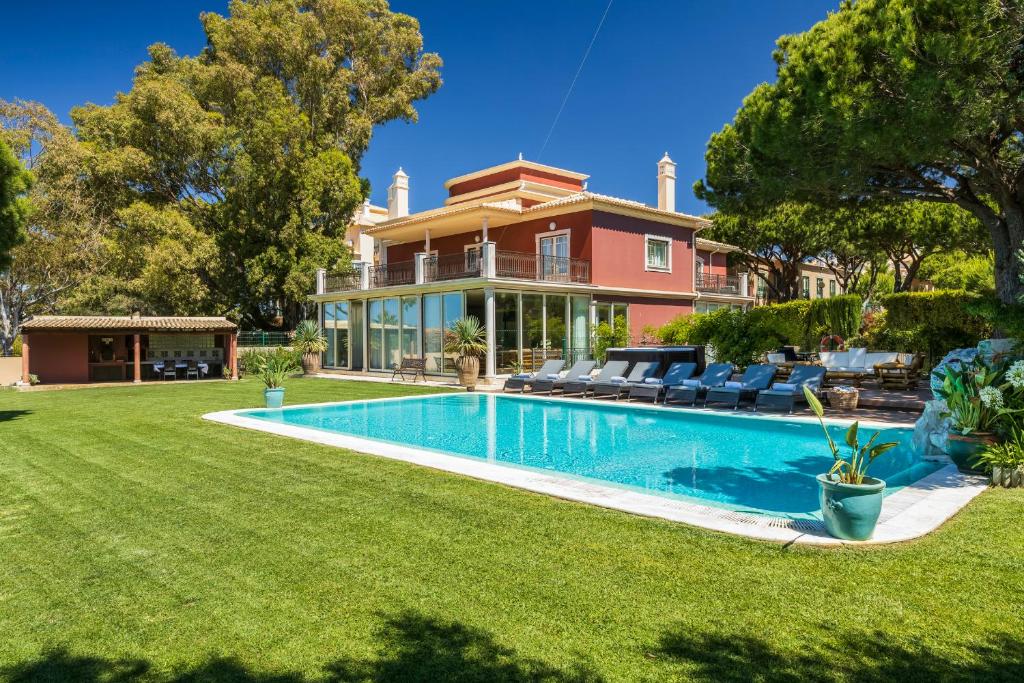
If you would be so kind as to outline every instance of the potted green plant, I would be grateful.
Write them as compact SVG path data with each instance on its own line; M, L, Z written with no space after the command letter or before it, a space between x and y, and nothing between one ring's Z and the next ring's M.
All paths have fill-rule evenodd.
M829 472L817 475L819 487L819 500L825 528L833 536L847 540L867 540L872 536L879 517L886 484L884 480L868 477L868 471L873 461L899 444L895 442L875 443L880 433L876 431L863 447L859 440L859 422L854 422L846 431L845 444L850 450L849 458L844 458L824 423L822 405L812 391L804 386L803 391L806 399L819 421L832 454L834 463Z
M279 408L283 406L285 390L283 384L288 375L296 371L298 367L293 358L287 354L281 353L276 353L267 356L259 368L258 372L265 385L264 395L266 408Z
M480 359L487 351L485 335L485 329L475 316L468 316L454 321L445 332L444 349L446 353L455 355L455 364L460 384L466 387L469 392L474 390L479 377Z
M1005 414L1004 387L1000 383L1006 371L1000 362L991 366L979 356L972 363L964 363L957 367L947 367L938 395L946 402L947 410L944 415L950 419L950 430L948 435L946 452L961 471L969 473L983 473L975 467L977 456L988 446L996 442L995 432L1001 419Z
M993 485L1009 488L1024 487L1024 428L1014 427L1012 433L1004 442L991 444L979 453L976 461L978 466L986 471L990 471Z
M309 320L304 320L297 325L293 335L292 345L295 350L302 354L302 369L305 374L314 374L319 371L321 354L327 351L328 343L326 338L315 321Z

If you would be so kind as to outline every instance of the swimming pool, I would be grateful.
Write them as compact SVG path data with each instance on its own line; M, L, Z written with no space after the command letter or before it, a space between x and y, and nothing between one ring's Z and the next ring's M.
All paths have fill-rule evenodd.
M829 469L832 461L818 423L799 420L677 409L645 408L626 404L471 393L285 408L238 411L239 416L462 457L504 466L537 471L737 511L799 519L819 519L816 475ZM876 463L871 474L887 480L889 493L936 471L941 465L914 455L910 429L885 429L881 438L902 444ZM839 444L845 427L830 427Z

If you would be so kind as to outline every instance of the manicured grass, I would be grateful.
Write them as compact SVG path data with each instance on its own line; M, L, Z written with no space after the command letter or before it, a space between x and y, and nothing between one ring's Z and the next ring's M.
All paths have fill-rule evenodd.
M166 681L571 680L1020 680L1024 677L1024 491L988 491L936 533L916 542L892 547L828 550L773 545L577 504L401 463L205 422L203 412L258 405L261 386L245 382L0 394L0 680ZM288 386L289 403L397 395L413 389L381 384L295 379Z

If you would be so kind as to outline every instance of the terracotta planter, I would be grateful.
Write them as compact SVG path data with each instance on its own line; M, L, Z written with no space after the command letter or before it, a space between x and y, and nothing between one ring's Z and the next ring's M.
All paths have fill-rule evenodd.
M951 460L955 463L961 472L972 474L985 474L982 470L976 468L976 459L979 453L987 446L995 442L994 434L974 432L966 435L950 432L948 436L946 451Z
M468 391L473 391L478 381L480 362L478 357L466 356L461 356L455 359L455 364L457 372L459 383L467 388Z
M304 374L315 374L319 372L320 368L320 353L303 353L301 359L301 363Z

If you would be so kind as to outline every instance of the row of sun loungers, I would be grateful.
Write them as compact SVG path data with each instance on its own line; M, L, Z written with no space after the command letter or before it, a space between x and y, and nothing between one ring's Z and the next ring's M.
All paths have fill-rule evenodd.
M650 401L667 405L695 405L702 399L704 406L721 405L737 409L744 400L751 401L754 410L768 409L793 411L797 402L804 401L803 386L809 387L816 395L821 390L826 369L818 366L796 366L786 382L774 382L777 366L768 364L750 365L738 381L731 381L735 368L729 363L710 364L699 377L693 377L697 364L686 362L673 363L662 377L656 377L660 365L655 362L637 362L625 376L629 364L625 361L608 361L595 378L590 376L596 364L592 361L578 361L563 377L560 373L564 361L547 361L537 373L516 375L508 379L503 390L523 392L528 389L533 393L559 393L565 396L575 396Z

